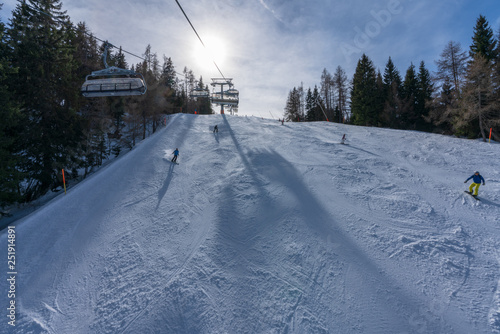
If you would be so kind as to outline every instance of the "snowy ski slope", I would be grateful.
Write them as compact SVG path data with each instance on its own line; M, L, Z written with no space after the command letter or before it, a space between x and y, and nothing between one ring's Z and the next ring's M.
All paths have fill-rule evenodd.
M16 327L7 325L7 279L0 279L2 318L0 333L398 333L500 333L500 145L423 133L322 123L286 123L249 117L178 115L164 129L106 167L34 213L16 223ZM468 187L463 182L478 169L487 181L476 201L463 192ZM7 229L0 233L0 249L7 258ZM180 149L179 166L169 162L174 148ZM209 128L218 123L220 132L214 135ZM345 132L348 145L338 144Z

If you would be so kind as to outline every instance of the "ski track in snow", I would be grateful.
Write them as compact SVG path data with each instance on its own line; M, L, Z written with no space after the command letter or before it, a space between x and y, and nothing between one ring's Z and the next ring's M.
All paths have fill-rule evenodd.
M499 145L416 132L360 127L329 123L286 123L249 117L176 115L168 126L108 166L27 217L16 222L18 273L16 301L18 306L17 327L0 326L0 333L402 333L500 333L500 263L499 244L500 190ZM478 202L463 192L462 182L477 169L487 178ZM169 162L176 147L180 150L179 165ZM1 231L0 248L6 250L7 232ZM347 133L347 145L339 144L342 134ZM7 281L0 280L1 291L7 291ZM220 129L216 135L209 130L216 123Z

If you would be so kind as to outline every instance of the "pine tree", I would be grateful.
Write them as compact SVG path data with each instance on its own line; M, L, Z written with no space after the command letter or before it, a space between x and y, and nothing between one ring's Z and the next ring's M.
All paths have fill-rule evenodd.
M82 153L83 157L82 166L84 169L84 177L91 171L94 166L100 166L107 155L105 148L106 133L108 132L110 121L108 114L110 99L102 98L94 98L90 99L79 95L78 102L78 109L83 120L84 128L83 132L85 136L82 147L83 151ZM73 56L79 65L75 74L77 85L75 89L79 90L79 87L88 75L92 72L103 68L102 53L99 48L97 41L92 35L85 23L78 23L76 31L76 35L74 41L74 47L75 51Z
M470 57L474 58L479 55L483 57L488 61L491 61L497 57L496 52L496 41L494 38L493 30L489 26L488 22L484 16L480 15L476 22L476 25L474 29L473 43L470 47Z
M171 58L169 57L165 57L164 55L164 63L163 63L161 76L160 76L162 84L166 86L168 88L175 89L176 87L176 80L177 82L176 76L175 67Z
M297 122L302 121L301 106L301 99L299 91L295 86L289 93L284 111L284 117L286 121Z
M308 88L306 95L305 101L306 101L305 105L306 115L305 117L306 121L311 122L316 120L315 110L314 109L315 103L313 99L311 88Z
M199 114L213 114L210 98L208 97L200 97L202 98L197 98L196 105L197 110ZM196 84L197 89L201 90L205 90L208 91L208 86L205 85L202 78L201 76L199 80L197 86Z
M127 102L131 101L123 97L107 97L106 107L108 108L106 117L112 120L113 127L109 127L108 138L112 138L120 139L122 135L121 130L126 127L124 117L126 113L135 114L128 118L141 117L136 114L142 115L146 112L144 108L139 108L136 104L143 104L146 99L144 95L135 99L135 106ZM122 68L126 68L127 64L121 49L119 49L117 54L113 53L112 48L108 46L107 51L106 61L109 66L114 66ZM136 71L146 76L147 66L146 60L138 65ZM121 149L116 148L114 149L115 157L119 155ZM101 47L102 53L106 50L106 46L107 42L104 42ZM134 131L138 131L140 127L132 127ZM136 132L133 133L134 140L133 147L135 144L135 140ZM127 105L130 106L127 111ZM145 84L149 86L148 82Z
M383 126L382 123L382 119L384 110L385 100L385 92L382 74L381 74L380 70L377 70L376 83L376 102L375 102L377 113L377 126Z
M8 30L10 46L12 50L12 65L18 68L18 73L12 81L16 99L21 105L21 111L27 120L22 135L27 161L22 170L28 174L30 180L25 188L25 196L28 200L41 195L61 182L58 176L62 168L68 169L75 167L78 159L79 144L82 140L82 125L72 104L78 91L74 91L74 73L76 73L77 65L73 58L74 51L71 41L74 37L68 17L61 10L60 0L28 0L18 4L13 13L10 29Z
M20 127L22 123L18 105L14 102L12 93L9 89L8 76L15 74L16 70L8 60L10 56L5 34L5 25L0 21L0 120L0 216L5 214L1 211L5 206L16 202L20 200L18 190L23 177L22 173L19 172L18 167L21 163L21 156L22 148L18 144L21 138L19 137ZM0 10L2 6L0 3Z
M478 132L486 141L486 133L489 127L494 127L500 123L499 102L496 90L495 73L495 65L498 61L497 45L497 41L494 37L493 31L490 27L485 17L481 15L476 22L474 29L473 43L470 47L470 55L472 59L467 70L466 84L464 90L464 94L461 104L461 110L460 117L457 121L457 127L470 137L476 137Z
M418 86L417 89L416 104L415 108L416 120L416 129L422 131L430 131L431 127L428 121L429 113L430 109L429 104L432 99L434 89L430 73L425 66L424 60L420 63L417 81Z
M410 129L414 130L416 127L418 117L416 113L416 109L418 92L418 83L417 76L415 70L415 66L411 64L406 73L402 86L402 91L403 107L401 113L400 125L402 129Z
M492 78L494 85L495 89L494 96L496 103L500 103L500 30L497 35L497 40L495 53L497 56L493 61L493 73ZM492 138L497 141L500 141L500 127L498 124L492 132ZM500 123L500 114L497 114L496 124Z
M117 67L124 69L128 69L128 65L126 61L125 56L123 52L122 47L120 46L117 53L111 55L112 60L112 64Z
M456 93L453 87L454 87L449 78L445 78L441 86L439 94L429 102L430 108L429 115L427 119L435 127L435 131L449 135L453 135L453 120L454 122L457 109L456 104L459 102L456 98Z
M490 127L491 128L500 126L500 101L496 98L495 89L491 73L491 63L489 59L480 55L476 55L468 68L467 77L467 82L464 88L463 97L461 103L461 113L455 126L460 130L460 134L464 134L471 138L475 138L479 135L486 141Z
M385 100L382 119L382 126L386 126L392 128L397 128L401 112L402 105L401 100L401 90L402 80L399 72L390 57L385 68L383 78L383 87Z
M363 54L357 65L353 80L353 84L351 94L351 104L352 122L357 125L372 126L378 125L379 111L377 81L375 69L372 61L364 54Z
M312 92L310 88L309 88L306 95L306 121L310 122L317 121L326 121L326 119L321 108L325 108L324 104L321 97L317 86L315 86Z
M167 111L173 112L176 107L180 107L178 104L178 90L177 92L178 81L176 76L175 67L171 58L164 56L164 62L162 68L162 72L160 76L160 84L166 88L164 91L164 97L166 101L166 105Z

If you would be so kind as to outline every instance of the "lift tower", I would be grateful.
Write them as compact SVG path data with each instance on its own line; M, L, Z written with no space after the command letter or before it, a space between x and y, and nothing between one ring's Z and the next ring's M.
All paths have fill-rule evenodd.
M237 108L239 101L239 91L233 88L232 78L212 78L211 86L214 87L211 98L212 103L217 104L221 106L221 114L224 114L224 106L229 106L231 114L237 112ZM224 90L224 86L228 86L228 90ZM218 86L221 86L219 91Z

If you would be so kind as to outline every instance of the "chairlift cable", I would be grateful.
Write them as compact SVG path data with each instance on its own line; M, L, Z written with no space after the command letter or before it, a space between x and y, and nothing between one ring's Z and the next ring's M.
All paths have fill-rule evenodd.
M177 4L187 20L194 32L204 48L206 49L206 47L203 41L199 35L195 28L191 22L189 18L183 9L178 0L175 0ZM220 73L224 80L228 81L227 80L220 69L216 62L212 59L213 62L219 73Z
M70 23L63 20L59 19L39 8L25 3L26 6L31 9L49 17L53 19L54 21L58 22L75 31L79 31L83 33L89 37L93 38L102 43L106 44L112 48L119 48L114 45L106 40L101 39L93 34L86 31L77 27ZM192 24L184 11L181 6L176 0L177 3L191 26L202 44L205 49L205 45ZM145 58L137 55L122 48L121 51L132 56L145 61L149 61ZM225 80L227 80L214 60L214 65L215 65L219 72ZM183 76L186 74L175 71L177 75Z
M25 4L27 7L33 10L40 12L40 13L45 15L62 24L75 31L80 31L84 33L84 34L97 40L103 43L107 43L109 47L115 48L119 48L107 41L103 40L92 34L82 29L76 27L72 24L64 21L60 19L56 18L52 15L48 13L47 13L41 9L31 5ZM130 55L145 61L147 61L148 60L143 57L139 56L123 49L121 51Z

